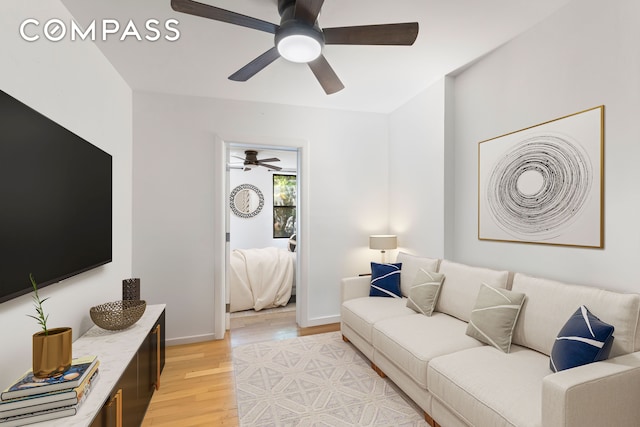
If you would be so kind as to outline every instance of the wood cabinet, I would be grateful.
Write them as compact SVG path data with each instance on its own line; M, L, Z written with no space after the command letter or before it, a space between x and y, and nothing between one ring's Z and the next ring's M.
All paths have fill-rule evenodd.
M158 319L147 335L113 388L109 397L91 423L91 427L139 427L141 424L154 391L160 386L160 376L165 364L165 313L164 309Z

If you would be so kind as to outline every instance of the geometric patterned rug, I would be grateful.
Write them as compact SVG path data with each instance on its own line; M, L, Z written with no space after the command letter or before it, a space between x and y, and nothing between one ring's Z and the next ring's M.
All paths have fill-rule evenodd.
M421 411L388 379L383 379L371 369L370 365L352 345L342 341L340 331L285 340L242 345L233 349L233 365L240 422L240 427L275 427L312 426L316 427L389 426L427 426Z

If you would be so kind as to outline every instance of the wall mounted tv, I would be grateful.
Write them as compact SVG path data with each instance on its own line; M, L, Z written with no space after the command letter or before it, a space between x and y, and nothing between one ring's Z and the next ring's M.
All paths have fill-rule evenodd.
M112 261L112 159L110 155L4 92L0 90L0 303L32 291L29 274L33 274L41 288Z

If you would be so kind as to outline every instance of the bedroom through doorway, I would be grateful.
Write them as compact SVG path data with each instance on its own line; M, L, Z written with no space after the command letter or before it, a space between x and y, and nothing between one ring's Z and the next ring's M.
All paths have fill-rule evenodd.
M231 330L232 341L241 341L249 335L253 341L267 330L281 339L297 333L296 308L298 265L297 249L299 198L299 152L296 148L227 143L227 150L227 238L226 263L227 329ZM265 340L274 338L265 336Z

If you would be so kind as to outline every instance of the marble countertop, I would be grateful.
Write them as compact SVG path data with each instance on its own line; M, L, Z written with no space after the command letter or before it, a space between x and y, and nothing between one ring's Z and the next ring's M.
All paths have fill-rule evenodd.
M148 305L141 319L129 328L121 331L110 331L94 326L73 343L73 358L95 354L100 362L98 378L76 415L33 424L30 426L65 427L85 427L91 424L95 416L109 397L114 387L166 306L164 303L156 305Z

